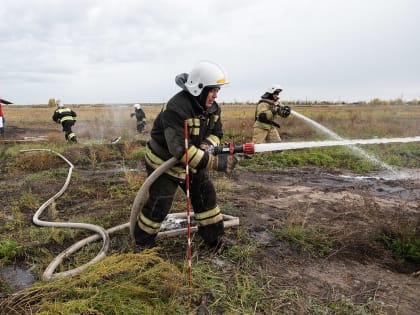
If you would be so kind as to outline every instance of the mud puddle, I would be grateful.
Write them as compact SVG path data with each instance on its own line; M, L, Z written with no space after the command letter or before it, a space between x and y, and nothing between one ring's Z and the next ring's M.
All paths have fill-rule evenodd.
M8 265L0 268L0 276L6 283L12 291L18 291L29 287L37 280L35 276L31 271L21 268L17 266Z
M362 191L376 197L390 197L397 198L408 201L413 201L420 200L420 170L415 169L407 170L401 170L397 172L384 171L371 173L365 176L361 176L352 174L336 174L314 171L309 169L305 170L296 170L292 168L285 171L274 174L266 175L266 179L282 186L302 186L317 187L318 189L337 190ZM253 181L252 178L247 180Z

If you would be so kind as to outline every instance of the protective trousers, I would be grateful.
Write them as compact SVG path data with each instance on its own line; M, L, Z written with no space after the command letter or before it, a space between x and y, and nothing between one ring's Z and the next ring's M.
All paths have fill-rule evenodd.
M139 133L143 132L145 126L145 122L143 121L137 121L137 130Z
M274 127L267 129L256 127L254 127L253 133L253 137L252 142L255 143L276 142L280 142L281 138L276 128Z
M67 141L74 142L76 143L77 141L75 133L73 133L72 128L73 124L74 126L74 121L72 120L66 120L62 122L62 124L63 130L65 134L65 138Z
M155 245L155 239L160 228L161 224L169 212L173 201L174 196L178 187L182 188L185 193L186 189L185 182L163 173L151 186L148 199L140 213L134 232L136 244L142 247L151 247ZM224 234L223 217L216 202L216 194L214 186L205 170L199 170L196 174L191 174L190 181L190 190L191 204L194 210L194 218L198 225L198 233L203 239L208 246L217 246L220 238ZM146 164L149 175L153 170Z

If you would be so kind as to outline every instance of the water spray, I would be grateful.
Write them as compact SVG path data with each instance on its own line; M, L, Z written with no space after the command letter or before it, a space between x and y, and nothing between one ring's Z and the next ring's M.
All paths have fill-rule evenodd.
M293 110L291 110L291 114L292 114L305 121L309 123L328 136L335 140L346 140L334 132L322 125L306 116L299 113ZM359 155L378 165L379 165L383 168L388 170L394 173L396 173L396 172L393 167L381 161L375 157L370 154L369 154L362 149L358 147L351 145L350 148L351 149Z

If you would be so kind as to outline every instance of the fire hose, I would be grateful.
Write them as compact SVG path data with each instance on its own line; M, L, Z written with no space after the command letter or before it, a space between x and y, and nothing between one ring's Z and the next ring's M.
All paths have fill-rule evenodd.
M414 136L416 137L394 138L383 138L363 139L341 140L312 141L294 142L264 143L259 144L247 143L239 145L235 145L234 143L230 143L225 146L215 147L210 147L209 151L214 154L233 154L237 153L252 154L264 152L268 152L290 150L320 147L341 146L374 144L395 143L407 143L420 141L420 136Z
M78 242L61 253L52 261L43 274L43 280L49 280L56 277L64 277L77 274L88 266L97 262L104 258L109 247L109 236L107 231L101 227L92 224L65 222L52 222L39 220L39 217L50 204L64 193L68 186L71 178L73 167L74 167L72 163L62 155L49 149L33 149L31 150L22 150L19 152L42 151L47 151L55 153L69 165L69 171L65 183L59 191L40 206L33 217L33 223L40 226L50 227L71 228L77 228L86 229L95 232L97 237L102 237L103 245L99 253L89 262L75 269L53 275L54 271L61 262L67 257L76 251L87 243Z
M45 209L64 193L70 182L72 172L74 167L72 163L61 154L49 149L31 149L27 150L22 150L19 152L47 151L56 154L69 165L69 170L64 184L59 191L40 206L33 217L33 223L39 226L49 227L70 228L76 228L89 230L96 233L77 242L63 251L53 259L43 273L42 279L46 281L78 275L89 266L98 262L106 257L110 242L109 234L122 230L129 227L132 232L137 221L138 214L144 205L147 199L150 186L158 177L171 167L179 162L176 158L172 158L165 162L147 177L137 194L133 203L132 209L129 222L116 226L110 228L106 230L99 226L85 223L69 222L56 222L44 221L39 219ZM68 257L86 245L99 239L102 238L103 246L97 255L90 261L76 268L64 272L54 273L57 267ZM186 229L175 229L177 230L160 231L157 237L170 237L186 233ZM227 215L223 215L225 228L239 225L239 218ZM185 217L186 213L172 213L166 217L181 218ZM190 231L196 231L197 227L193 226Z

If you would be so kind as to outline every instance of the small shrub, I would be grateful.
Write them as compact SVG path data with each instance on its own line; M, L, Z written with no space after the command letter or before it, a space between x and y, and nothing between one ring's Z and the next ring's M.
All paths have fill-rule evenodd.
M52 168L57 166L62 163L56 156L48 152L42 152L35 154L21 154L16 156L15 167L21 170L26 171L33 171L33 172L37 171L48 170Z
M396 258L401 259L405 261L414 263L420 266L420 238L418 235L411 234L407 235L383 235L382 240L387 248L389 249Z
M22 194L19 200L19 207L21 208L32 209L36 209L37 207L40 203L39 198L35 195L33 194L32 189L30 189L27 191L22 193Z
M15 257L22 256L24 253L24 246L13 240L8 239L4 239L0 241L0 262L3 264L7 264L11 262L12 262Z

